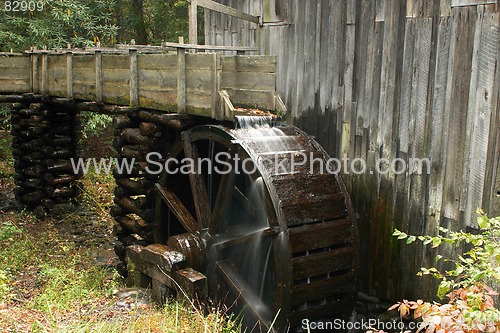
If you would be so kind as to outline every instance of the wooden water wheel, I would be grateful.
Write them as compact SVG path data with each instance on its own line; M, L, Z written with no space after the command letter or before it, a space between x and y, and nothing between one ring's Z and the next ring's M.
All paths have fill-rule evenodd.
M296 127L288 126L270 128L230 129L220 126L207 125L195 127L182 133L182 138L172 145L164 172L156 185L157 194L154 224L155 243L165 244L184 255L190 268L207 276L210 297L232 305L231 311L244 314L244 324L251 329L267 331L271 326L277 332L284 332L290 327L297 327L303 319L336 318L348 315L354 306L354 290L356 254L356 233L353 210L343 182L339 176L321 170L321 164L329 158L319 144ZM187 163L189 159L202 163ZM297 165L291 170L292 161ZM316 161L311 167L312 157Z

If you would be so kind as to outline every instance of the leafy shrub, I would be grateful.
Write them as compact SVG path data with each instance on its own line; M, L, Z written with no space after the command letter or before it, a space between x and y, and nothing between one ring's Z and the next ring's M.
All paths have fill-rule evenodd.
M82 131L82 135L85 139L90 136L98 136L102 133L104 129L112 123L112 117L108 115L104 114L99 114L91 112L82 112L82 119L84 126Z
M423 321L417 333L425 329L425 333L459 333L500 332L500 310L495 308L493 297L499 295L487 284L500 282L500 217L488 218L483 211L478 211L478 218L479 234L474 234L461 231L456 232L443 228L439 229L442 234L437 236L415 236L409 235L396 229L393 235L402 240L406 238L406 244L410 244L418 240L425 245L431 245L435 248L445 244L450 244L458 247L462 244L469 244L470 249L456 258L445 258L440 255L436 255L436 262L443 261L450 263L455 267L443 272L434 267L421 269L419 275L430 275L441 280L438 287L437 296L442 300L446 295L449 299L447 304L425 302L421 300L413 301L404 300L392 306L389 310L398 309L402 317L412 312L415 319L419 318Z

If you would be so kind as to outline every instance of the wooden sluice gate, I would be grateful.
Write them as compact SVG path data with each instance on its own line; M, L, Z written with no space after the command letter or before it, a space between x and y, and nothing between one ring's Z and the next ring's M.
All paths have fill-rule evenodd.
M6 54L0 57L0 102L13 102L13 142L18 200L41 215L62 210L77 202L79 174L74 174L70 159L78 157L77 137L80 129L79 111L90 111L115 115L113 144L118 154L118 161L134 161L129 172L113 171L116 182L114 204L109 212L115 220L116 252L121 261L118 270L132 283L151 287L156 301L163 302L171 295L204 301L210 299L232 305L232 311L244 314L244 327L256 326L265 331L283 332L298 327L305 317L309 320L348 317L354 306L358 240L354 210L340 175L324 172L318 166L305 163L290 172L286 171L298 158L310 157L325 164L329 157L323 148L311 137L296 127L284 124L271 127L266 122L284 118L286 109L276 90L276 58L271 56L236 55L226 56L216 53L191 53L186 50L211 47L170 44L162 47L134 46L111 49L32 51L25 54ZM183 159L209 162L195 165L191 172L170 171ZM260 116L235 124L237 116ZM227 51L232 48L212 47L212 51ZM166 167L160 172L152 172L159 164ZM149 159L150 153L154 153L158 160ZM240 52L254 49L233 49ZM250 127L252 121L259 125Z

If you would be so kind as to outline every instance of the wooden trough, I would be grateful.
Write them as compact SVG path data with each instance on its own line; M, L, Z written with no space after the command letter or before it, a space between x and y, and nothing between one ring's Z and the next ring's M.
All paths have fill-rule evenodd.
M30 93L73 100L88 101L210 117L217 120L233 120L236 114L245 114L247 108L278 112L282 114L286 112L285 106L276 92L276 58L272 56L241 55L225 56L215 52L193 53L187 52L187 48L199 48L203 47L169 43L167 47L151 47L131 46L109 49L98 48L86 50L67 49L51 51L32 51L21 54L4 53L0 55L0 94L17 94ZM215 47L216 50L223 49L227 51L234 48ZM241 52L252 48L236 48Z

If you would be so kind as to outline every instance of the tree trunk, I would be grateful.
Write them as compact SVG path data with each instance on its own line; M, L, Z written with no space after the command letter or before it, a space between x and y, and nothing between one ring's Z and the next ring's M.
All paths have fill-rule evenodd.
M144 20L143 5L143 0L132 0L132 10L134 14L134 25L136 36L136 44L148 44L148 39L146 29L146 25Z

